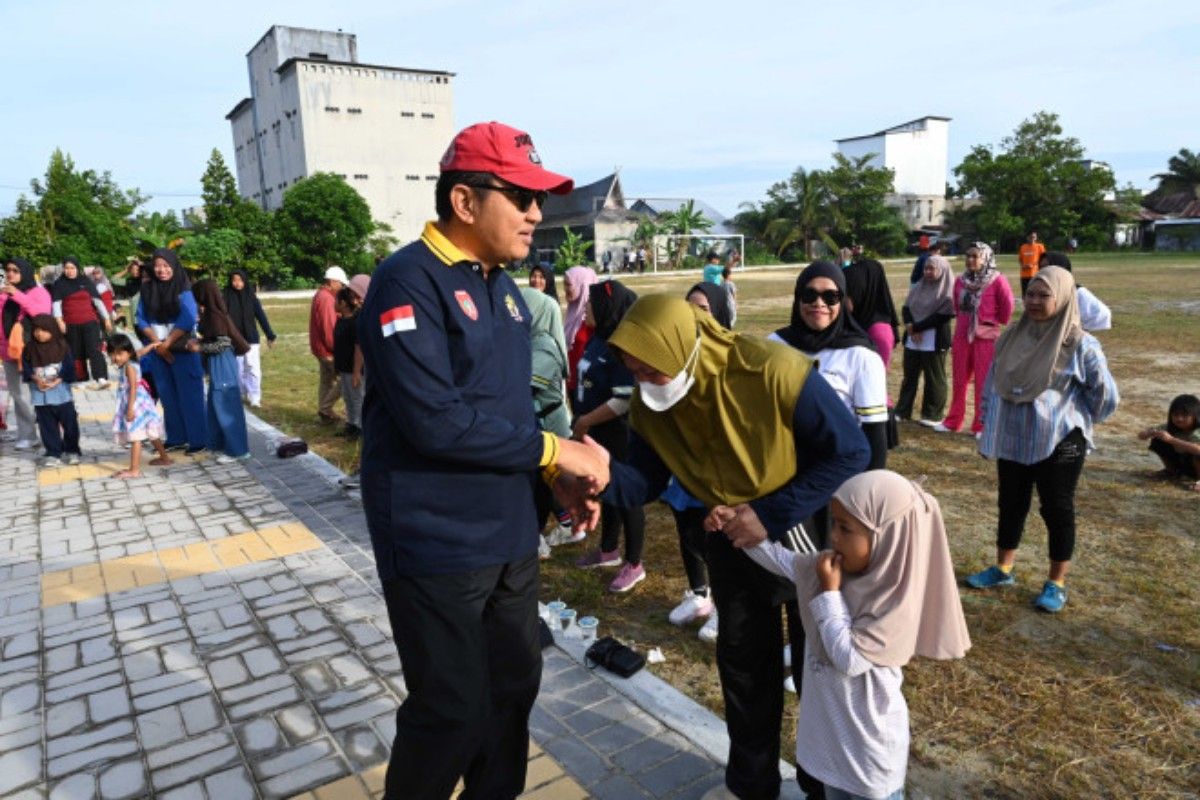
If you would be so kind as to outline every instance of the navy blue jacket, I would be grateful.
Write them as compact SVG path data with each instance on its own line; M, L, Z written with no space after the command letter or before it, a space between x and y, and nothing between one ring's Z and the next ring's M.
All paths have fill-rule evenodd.
M499 267L486 275L430 223L421 238L387 258L374 272L358 321L358 337L368 377L364 401L361 479L364 508L381 578L463 572L506 563L534 554L538 543L533 492L545 446L530 399L531 359L529 314L514 280Z
M870 456L870 449L857 420L821 375L814 369L809 374L797 399L793 416L793 432L796 454L796 473L790 481L771 493L749 501L772 540L779 540L792 527L826 506L833 494L843 482L866 469ZM631 440L629 457L626 463L611 463L611 483L602 496L604 501L620 507L641 505L657 498L667 487L670 471L646 441L634 433ZM693 488L683 485L684 489L694 493Z

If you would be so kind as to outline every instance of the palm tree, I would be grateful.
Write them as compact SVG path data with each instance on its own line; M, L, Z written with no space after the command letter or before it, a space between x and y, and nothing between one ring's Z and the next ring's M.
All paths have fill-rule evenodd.
M714 223L704 216L703 212L696 209L694 200L689 199L686 203L682 204L677 211L664 213L659 216L658 221L664 232L683 237L691 235L695 232L706 232L711 229ZM673 266L676 270L681 267L683 258L688 249L688 240L681 238L678 244L673 246L672 258Z
M1181 192L1191 192L1200 199L1200 153L1194 153L1187 148L1181 148L1178 154L1170 158L1168 162L1169 172L1156 174L1152 177L1160 182L1155 194L1165 195Z

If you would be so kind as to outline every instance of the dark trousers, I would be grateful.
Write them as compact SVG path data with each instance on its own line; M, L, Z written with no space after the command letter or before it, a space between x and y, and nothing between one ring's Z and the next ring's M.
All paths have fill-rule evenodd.
M1181 453L1177 451L1169 444L1158 439L1151 439L1149 443L1149 449L1159 457L1165 468L1180 477L1195 479L1200 477L1200 457L1194 456L1188 453Z
M600 549L606 553L616 550L623 531L625 538L625 560L632 564L641 564L645 539L645 513L643 507L621 508L607 504L601 504L601 532ZM629 428L623 418L594 427L589 433L595 440L609 451L613 460L621 460L625 458L628 447Z
M999 549L1009 550L1018 548L1031 504L1032 490L1036 487L1040 503L1039 511L1048 530L1049 556L1052 561L1068 561L1072 558L1076 530L1074 501L1077 486L1086 455L1087 444L1081 431L1076 429L1061 442L1047 459L1030 465L1002 459L998 460L998 491L999 518L997 545Z
M90 365L91 378L95 380L108 380L107 362L101 348L101 324L95 321L82 324L68 324L65 337L72 353L76 354L77 364L77 380L85 382L88 378L87 366Z
M142 359L142 364L151 374L162 405L166 432L166 446L170 447L186 443L191 449L202 449L208 446L207 413L204 386L204 370L199 353L172 353L173 361L169 364L155 353L149 354Z
M897 417L904 419L911 419L920 378L924 377L924 389L921 408L921 418L927 420L940 421L945 410L948 388L946 373L946 351L934 352L918 351L905 347L903 359L903 377L895 410ZM925 335L933 335L933 331L927 331Z
M778 769L780 754L780 735L784 705L781 606L787 607L787 627L792 653L792 674L799 692L802 680L804 637L796 603L794 585L759 568L742 552L734 548L725 536L718 534L708 536L706 554L718 616L717 662L721 683L730 748L725 780L727 788L743 800L774 799L779 795L781 780ZM820 784L798 768L797 781L813 797L820 797Z
M72 401L63 404L34 406L36 417L42 442L48 457L59 458L65 453L80 454L80 432L76 409Z
M538 691L542 665L537 623L538 561L536 554L518 562L461 573L403 577L382 583L389 617L409 694L397 712L396 734L386 778L387 800L443 800L450 797L460 776L464 780L463 800L514 798L524 790L529 743L528 718Z
M703 528L703 521L707 513L706 508L690 508L680 511L672 508L679 538L680 551L689 587L692 591L707 589L709 583L707 566L705 562L706 552L706 537L710 535Z

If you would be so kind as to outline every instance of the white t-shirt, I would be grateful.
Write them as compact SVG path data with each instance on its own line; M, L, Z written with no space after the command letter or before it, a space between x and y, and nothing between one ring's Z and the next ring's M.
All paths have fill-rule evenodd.
M887 421L887 396L886 373L882 360L875 350L861 345L848 348L830 349L805 354L818 362L818 371L861 424ZM783 339L772 333L767 339L787 344ZM931 340L934 331L929 331Z
M1081 320L1081 324L1085 331L1091 332L1095 331L1108 330L1112 328L1112 317L1111 310L1090 291L1085 287L1077 287L1077 299Z

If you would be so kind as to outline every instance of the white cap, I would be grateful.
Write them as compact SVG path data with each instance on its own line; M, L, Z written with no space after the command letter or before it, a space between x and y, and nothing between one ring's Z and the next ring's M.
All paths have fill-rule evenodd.
M324 272L324 279L337 281L344 285L348 285L349 281L345 271L339 266L331 266Z

